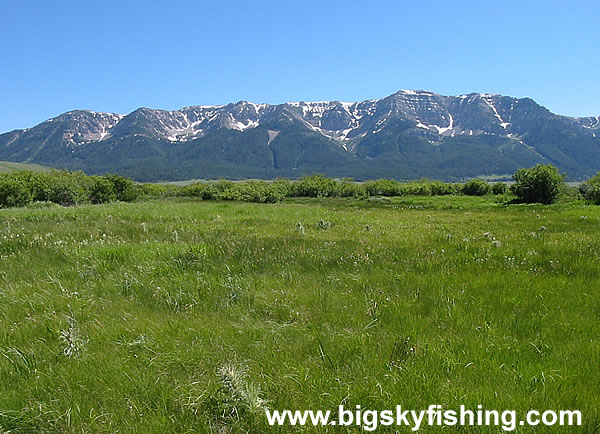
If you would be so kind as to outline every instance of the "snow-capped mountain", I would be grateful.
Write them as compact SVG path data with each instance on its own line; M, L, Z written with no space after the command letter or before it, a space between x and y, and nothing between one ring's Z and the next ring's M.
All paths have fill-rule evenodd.
M384 176L407 179L416 177L459 178L481 175L512 173L516 168L542 162L555 164L574 178L591 175L600 168L600 117L572 118L553 114L530 99L478 93L455 96L443 96L427 91L402 90L385 98L358 102L292 102L276 105L241 102L219 106L192 106L173 111L140 108L126 115L79 110L66 113L26 130L19 130L0 135L0 159L48 164L58 167L80 168L90 172L116 171L142 179L167 179L209 176L296 176L317 170L330 174L362 178Z

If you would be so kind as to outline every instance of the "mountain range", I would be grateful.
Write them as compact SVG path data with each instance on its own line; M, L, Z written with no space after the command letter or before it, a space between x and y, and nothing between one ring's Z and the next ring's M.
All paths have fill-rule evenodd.
M595 174L600 168L600 117L575 118L554 114L531 99L477 93L455 96L445 96L427 91L402 90L384 98L351 103L338 101L296 102L274 105L242 101L222 106L192 106L173 111L140 108L126 115L80 110L70 111L28 129L11 131L0 135L0 160L29 163L84 171L91 174L118 173L143 181L174 180L197 178L257 178L296 177L317 172L328 175L361 179L384 177L404 180L425 177L448 180L459 180L476 176L506 177L519 168L544 163L554 164L572 180L579 180Z

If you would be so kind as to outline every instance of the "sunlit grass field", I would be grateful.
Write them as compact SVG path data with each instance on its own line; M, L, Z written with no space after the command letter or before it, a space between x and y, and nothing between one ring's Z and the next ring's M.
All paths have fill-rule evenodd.
M272 205L226 202L169 200L63 208L58 206L0 210L0 430L14 432L286 432L294 429L268 427L263 409L336 409L339 404L382 410L397 406L420 410L436 403L452 409L462 405L501 410L581 409L584 427L555 429L551 432L599 432L600 423L600 207L575 202L552 205L496 205L493 198L443 196L362 200L340 199L298 199ZM500 432L500 428L472 428L454 428L460 432ZM518 427L516 432L534 432L533 428Z
M8 173L18 171L24 171L43 172L51 170L47 167L46 167L35 164L18 163L14 162L0 161L0 173Z

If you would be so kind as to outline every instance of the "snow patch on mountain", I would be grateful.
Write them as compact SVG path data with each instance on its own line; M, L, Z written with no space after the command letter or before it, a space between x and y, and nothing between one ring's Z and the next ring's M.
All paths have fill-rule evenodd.
M592 117L576 118L576 121L585 128L588 129L600 129L600 116L596 117Z
M438 134L440 135L444 135L447 132L453 130L454 126L454 120L451 114L449 113L448 112L449 120L449 125L446 127L440 127L436 125L432 126L434 127L438 130Z
M488 94L482 94L482 100L491 108L493 112L495 117L499 120L500 124L500 126L506 130L510 123L504 121L503 119L498 112L498 111L493 102L492 96Z

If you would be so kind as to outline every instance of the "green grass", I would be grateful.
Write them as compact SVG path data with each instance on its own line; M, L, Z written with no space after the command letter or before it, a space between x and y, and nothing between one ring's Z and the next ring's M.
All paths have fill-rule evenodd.
M517 410L580 409L585 426L571 432L597 432L600 427L600 286L600 207L571 203L548 206L526 205L500 206L489 197L405 197L388 200L300 199L274 205L176 200L63 208L0 210L0 429L13 432L276 432L266 424L257 395L272 409L336 409L339 404L374 409L402 407L420 409L435 404ZM236 399L227 382L226 370L248 370L241 386L253 392ZM480 432L484 429L463 428L461 432ZM532 428L519 427L517 432L534 432Z
M0 161L0 173L6 173L18 171L28 171L41 172L50 171L50 168L42 166L35 164L19 163L13 162Z

